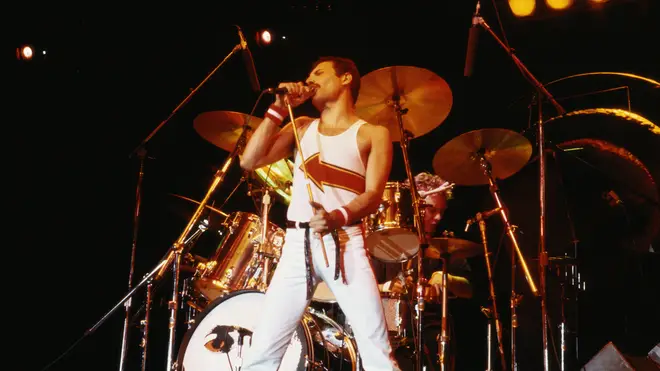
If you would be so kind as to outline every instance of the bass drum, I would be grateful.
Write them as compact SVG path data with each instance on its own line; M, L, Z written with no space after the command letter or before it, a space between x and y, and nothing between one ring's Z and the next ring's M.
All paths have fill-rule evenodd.
M262 313L266 294L256 290L240 290L212 301L195 319L195 324L185 335L179 350L175 371L236 371L241 365L242 356L250 346L252 333L256 322ZM279 370L286 371L321 370L347 370L358 371L356 347L354 342L339 325L322 314L308 310L293 335L282 361Z

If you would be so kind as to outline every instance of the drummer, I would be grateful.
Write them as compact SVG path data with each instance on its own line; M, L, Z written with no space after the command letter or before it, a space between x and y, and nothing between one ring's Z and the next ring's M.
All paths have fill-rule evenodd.
M433 259L425 259L425 276L428 280L427 297L428 301L424 312L424 336L425 354L435 356L425 360L426 364L432 363L431 369L439 369L437 353L438 349L437 337L441 329L441 302L436 298L441 298L442 268L441 260ZM433 193L429 192L447 187L448 182L435 175L425 172L415 175L415 184L418 192L423 195L427 193L421 203L422 222L426 239L434 237L438 224L447 208L447 201L452 197L449 189ZM414 293L414 271L416 259L403 263L385 264L372 259L374 271L379 282L384 282L378 286L385 293L401 294ZM472 286L469 279L471 271L469 264L465 259L455 260L450 259L448 267L448 297L472 298ZM455 342L450 341L450 366L455 360ZM408 262L412 263L413 269L406 271ZM403 184L409 186L408 180ZM403 370L405 365L400 364ZM452 327L450 322L450 332Z

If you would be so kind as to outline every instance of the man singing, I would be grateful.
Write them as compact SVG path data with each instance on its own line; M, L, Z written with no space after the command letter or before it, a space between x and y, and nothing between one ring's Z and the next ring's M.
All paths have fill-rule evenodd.
M388 129L367 123L356 116L355 105L360 87L359 71L351 60L337 57L325 57L315 63L305 83L283 83L278 86L287 90L287 96L278 96L247 144L240 165L247 170L254 170L295 154L294 176L291 201L288 209L286 238L281 257L265 295L263 313L255 328L251 346L243 362L242 371L277 370L293 334L311 299L316 284L322 280L328 285L351 326L365 371L380 370L399 370L393 357L376 280L365 249L361 218L375 212L380 203L391 168L392 146ZM286 101L294 108L310 98L320 113L320 118L298 117L295 124L302 150L297 152L292 123L279 127L287 116ZM307 170L309 180L305 179L303 167Z

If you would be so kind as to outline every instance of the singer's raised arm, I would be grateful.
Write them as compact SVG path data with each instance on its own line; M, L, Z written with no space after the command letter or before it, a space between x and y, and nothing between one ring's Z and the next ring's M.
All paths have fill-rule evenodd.
M293 126L289 123L280 129L277 122L266 115L265 119L261 123L250 138L240 159L240 164L243 169L251 171L275 162L287 157L291 156L295 147L295 137L293 131ZM296 127L301 139L308 125L313 119L309 117L303 116L296 118Z

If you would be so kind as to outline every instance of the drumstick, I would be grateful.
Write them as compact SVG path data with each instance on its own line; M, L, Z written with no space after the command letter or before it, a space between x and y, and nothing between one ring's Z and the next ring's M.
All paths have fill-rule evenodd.
M289 113L291 121L297 149L300 154L301 158L301 162L302 168L306 182L309 199L312 202L314 202L314 198L312 193L311 186L309 180L309 176L307 171L303 152L301 146L294 117L292 108L287 99L285 99L286 103ZM329 267L329 264L323 238L324 237L320 236L321 247L326 267ZM337 250L340 246L336 246Z
M449 189L452 189L455 185L454 183L450 183L448 182L432 190L428 191L426 191L418 192L419 196L423 198L429 195L445 191Z

